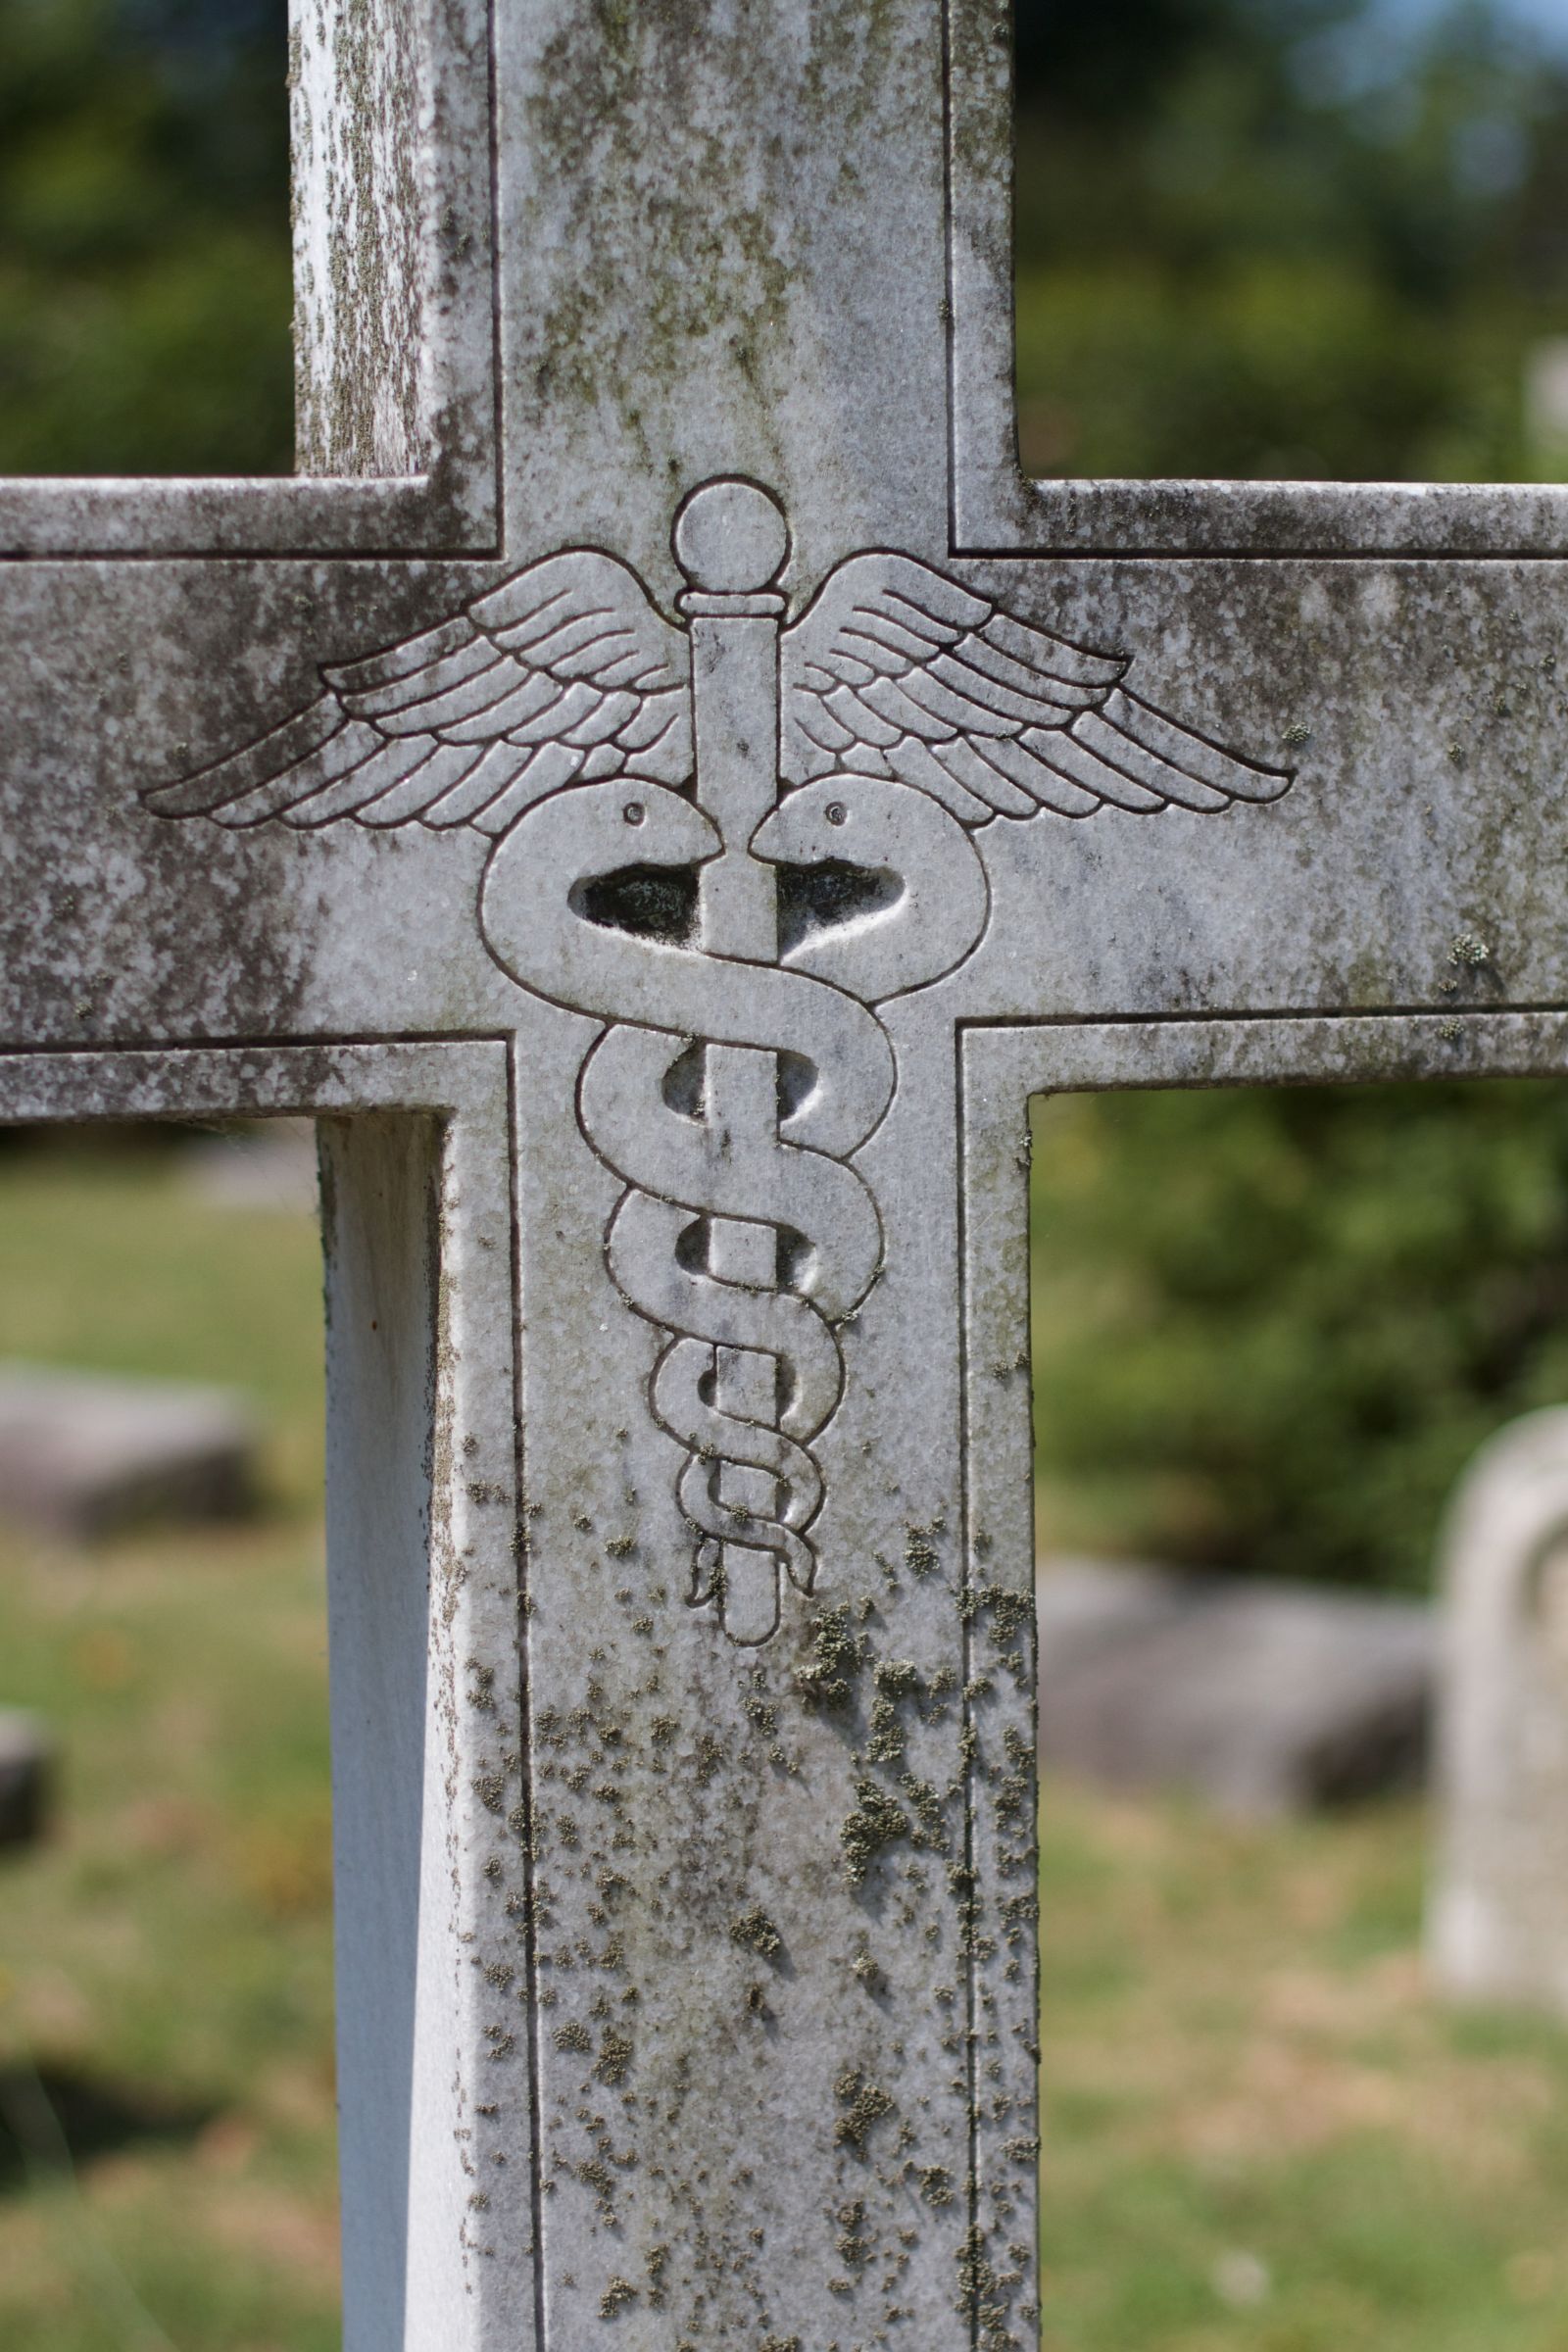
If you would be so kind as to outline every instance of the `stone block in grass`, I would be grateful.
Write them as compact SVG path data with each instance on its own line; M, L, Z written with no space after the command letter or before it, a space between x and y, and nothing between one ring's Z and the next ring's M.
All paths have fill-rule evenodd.
M51 1753L47 1733L36 1718L16 1710L0 1709L0 1849L31 1843L41 1835L45 1820Z
M1246 1581L1156 1566L1047 1558L1038 1577L1040 1753L1043 1763L1107 1786L1184 1790L1238 1815L1287 1815L1411 1786L1424 1772L1434 1672L1433 1611L1425 1603L1273 1581Z
M138 1524L232 1517L246 1510L253 1495L258 1424L240 1399L226 1391L12 1363L0 1364L0 1517L69 1541L86 1541Z

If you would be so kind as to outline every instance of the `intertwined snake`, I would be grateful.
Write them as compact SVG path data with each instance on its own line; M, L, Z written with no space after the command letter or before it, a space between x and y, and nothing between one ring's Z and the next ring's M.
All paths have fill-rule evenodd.
M893 1046L867 1003L923 984L957 964L978 939L988 914L984 871L963 828L931 799L894 781L843 775L795 791L758 831L751 853L779 865L858 865L883 878L892 897L874 912L815 930L778 964L743 963L686 944L610 927L587 912L586 887L632 865L693 869L720 852L718 831L692 802L658 785L619 781L576 787L540 802L495 849L485 874L480 910L487 943L505 968L531 991L610 1023L582 1065L577 1110L584 1137L626 1187L606 1227L606 1263L628 1305L666 1336L650 1387L654 1417L686 1450L678 1496L698 1539L693 1592L704 1591L725 1543L775 1554L798 1589L810 1590L816 1566L807 1533L822 1504L822 1477L810 1447L838 1405L844 1381L838 1326L865 1299L882 1262L882 1228L870 1191L850 1160L880 1123L895 1090ZM792 1054L809 1068L808 1091L767 1133L718 1127L702 1105L679 1107L670 1079L694 1043ZM719 1278L706 1266L702 1228L719 1217L771 1226L780 1237L776 1285L759 1289ZM738 1349L772 1357L777 1368L776 1426L724 1409L714 1398L715 1350ZM725 1502L719 1473L728 1464L766 1472L777 1497L771 1510Z

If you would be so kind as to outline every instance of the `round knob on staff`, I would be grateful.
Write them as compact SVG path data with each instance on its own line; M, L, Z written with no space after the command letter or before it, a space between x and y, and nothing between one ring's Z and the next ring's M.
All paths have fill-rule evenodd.
M757 593L769 589L784 566L790 548L788 525L777 502L760 486L740 477L726 477L705 483L690 494L678 510L673 523L672 546L677 564L695 590L722 595Z

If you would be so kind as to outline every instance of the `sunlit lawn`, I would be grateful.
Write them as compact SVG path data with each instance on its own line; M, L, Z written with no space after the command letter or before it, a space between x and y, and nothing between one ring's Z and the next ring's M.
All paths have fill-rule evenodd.
M1568 2338L1568 2034L1544 2024L1447 2013L1427 1995L1417 1950L1427 1830L1419 1808L1392 1805L1299 1827L1236 1828L1175 1804L1134 1804L1048 1786L1043 1804L1045 2352L1564 2352Z
M315 1234L304 1219L193 1207L166 1158L29 1153L0 1158L0 1353L193 1375L247 1387L270 1419L267 1509L248 1526L122 1540L90 1554L0 1538L0 1701L36 1706L57 1725L65 1754L56 1832L46 1847L0 1863L0 2339L4 2352L320 2352L336 2341L328 1871L319 1493L319 1301ZM1426 1832L1418 1811L1401 1806L1294 1829L1236 1830L1182 1807L1126 1803L1056 1786L1045 1804L1045 2352L1568 2352L1568 2037L1544 2025L1447 2016L1426 1997L1416 1954Z
M37 1707L58 1729L63 1757L55 1835L35 1854L0 1858L0 2345L12 2352L320 2352L335 2341L337 2303L319 1408L319 1270L316 1233L307 1218L194 1207L166 1158L26 1153L0 1160L0 1353L207 1378L249 1390L269 1418L265 1509L247 1525L122 1539L85 1554L15 1535L0 1538L0 1701Z

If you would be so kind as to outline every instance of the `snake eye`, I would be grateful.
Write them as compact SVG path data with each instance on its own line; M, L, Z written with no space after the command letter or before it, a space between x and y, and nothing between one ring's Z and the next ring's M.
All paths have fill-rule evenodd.
M633 826L639 826L645 821L646 809L641 802L633 800L628 802L623 808L623 818L626 823Z
M835 826L842 826L847 820L847 811L843 804L835 801L827 805L824 813L828 823Z

